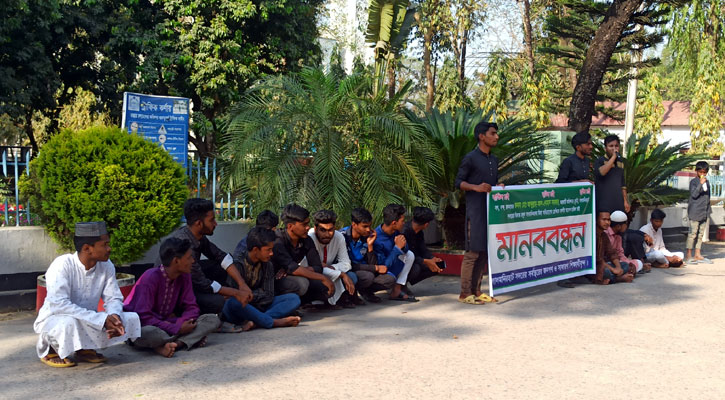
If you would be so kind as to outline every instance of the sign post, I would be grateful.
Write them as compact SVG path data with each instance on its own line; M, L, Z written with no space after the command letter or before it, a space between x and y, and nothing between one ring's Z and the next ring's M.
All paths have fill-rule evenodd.
M489 290L492 296L516 290L583 275L595 273L595 241L596 225L593 184L587 183L568 183L512 186L503 189L495 187L488 195L487 209L488 227Z
M186 171L187 165L187 157L189 122L189 109L190 99L180 97L148 95L124 92L124 97L122 119L122 126L129 133L137 134L154 143L158 143L164 150L168 151L174 160L182 165Z

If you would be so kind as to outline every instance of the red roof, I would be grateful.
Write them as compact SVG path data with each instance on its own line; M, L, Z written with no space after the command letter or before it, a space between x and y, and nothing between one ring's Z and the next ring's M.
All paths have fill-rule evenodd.
M665 111L663 118L662 126L689 126L690 106L690 101L662 101ZM598 113L592 117L592 126L624 126L624 118L618 120ZM553 114L551 117L551 127L568 127L568 118L562 114ZM625 113L626 106L626 102L621 103L615 102L605 102L600 105Z

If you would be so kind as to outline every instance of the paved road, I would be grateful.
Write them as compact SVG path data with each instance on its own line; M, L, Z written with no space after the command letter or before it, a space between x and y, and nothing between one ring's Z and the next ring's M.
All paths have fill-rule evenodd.
M389 302L330 313L307 313L300 327L211 336L208 348L181 352L170 360L121 345L103 352L112 359L105 365L82 364L70 369L51 369L41 364L34 354L33 313L19 313L0 316L0 398L15 399L73 398L86 399L190 398L281 399L496 399L725 399L725 246L706 245L705 253L719 257L714 264L674 270L655 270L632 283L609 286L584 285L567 290L552 284L501 296L499 304L479 306L462 305L455 301L459 281L452 277L436 277L413 288L422 300L415 304Z

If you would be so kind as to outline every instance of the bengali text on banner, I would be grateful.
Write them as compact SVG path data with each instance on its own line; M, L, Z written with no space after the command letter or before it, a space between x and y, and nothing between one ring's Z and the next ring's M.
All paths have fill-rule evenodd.
M594 249L596 229L594 211L594 187L589 183L569 183L511 186L503 189L495 188L488 196L487 210L488 216L488 241L489 289L492 296L511 291L583 275L595 273Z

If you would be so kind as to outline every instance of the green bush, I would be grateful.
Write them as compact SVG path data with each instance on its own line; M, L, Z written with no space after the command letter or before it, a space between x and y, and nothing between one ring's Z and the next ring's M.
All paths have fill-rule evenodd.
M110 234L112 251L111 259L120 264L131 262L140 258L152 245L179 225L184 201L188 196L183 169L166 151L136 135L131 135L116 127L95 127L77 132L66 130L55 136L43 146L37 158L30 163L30 175L21 181L21 191L37 209L48 234L64 249L72 251L75 222L101 220L106 222Z

